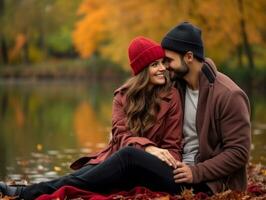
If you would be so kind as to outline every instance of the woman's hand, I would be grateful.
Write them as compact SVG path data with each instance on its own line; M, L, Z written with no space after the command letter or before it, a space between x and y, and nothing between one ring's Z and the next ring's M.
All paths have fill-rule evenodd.
M151 154L155 156L164 162L165 162L170 166L174 168L176 168L177 164L177 162L173 156L172 156L168 150L156 147L157 146L147 146L145 149L146 152Z

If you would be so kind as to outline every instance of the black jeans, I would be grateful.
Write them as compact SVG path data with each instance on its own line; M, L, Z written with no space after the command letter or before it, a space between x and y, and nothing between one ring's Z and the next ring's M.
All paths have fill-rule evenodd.
M59 188L67 185L74 186L78 188L95 192L108 193L117 190L128 190L136 186L143 186L151 189L155 191L162 191L174 194L180 193L186 186L192 187L188 185L175 184L173 177L173 169L165 163L154 156L141 150L131 147L125 147L112 155L110 158L98 165L88 165L71 174L51 181L35 184L25 187L21 193L20 197L29 200L34 199L42 194L48 194L52 193Z

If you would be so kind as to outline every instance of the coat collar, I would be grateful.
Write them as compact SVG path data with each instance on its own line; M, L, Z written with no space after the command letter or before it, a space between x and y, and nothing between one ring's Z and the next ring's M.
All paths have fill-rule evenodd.
M206 58L202 67L199 79L199 85L201 88L201 83L203 80L201 79L206 79L207 77L207 79L209 83L209 84L213 84L215 80L217 73L217 69L214 63L210 58Z
M202 68L199 75L199 90L201 90L201 87L206 84L202 84L202 82L207 82L209 84L213 84L215 81L217 74L217 69L213 61L209 58L205 58ZM182 79L177 79L175 86L176 85L180 90L182 87L182 92L184 92L186 85L186 81Z

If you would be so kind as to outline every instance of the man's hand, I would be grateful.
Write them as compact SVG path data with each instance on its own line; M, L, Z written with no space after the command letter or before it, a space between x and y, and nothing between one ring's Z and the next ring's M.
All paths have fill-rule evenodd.
M160 148L153 146L147 146L145 149L145 151L155 156L164 162L165 162L170 166L174 168L176 168L177 164L177 162L173 156L172 156L168 150Z
M178 162L176 167L173 172L174 174L174 179L176 183L192 183L193 179L192 171L191 170L189 166L184 163L180 162Z

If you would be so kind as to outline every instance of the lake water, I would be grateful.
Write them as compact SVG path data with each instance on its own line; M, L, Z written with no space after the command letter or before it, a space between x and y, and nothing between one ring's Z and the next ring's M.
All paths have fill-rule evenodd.
M69 165L72 161L82 155L102 149L108 141L111 128L111 114L113 91L116 88L123 82L119 81L106 81L101 83L91 82L64 81L60 82L19 82L0 83L0 180L21 182L21 180L33 183L51 179L66 173L70 173ZM265 152L266 148L265 140L266 138L266 107L265 96L257 94L255 97L253 128L253 140L251 162L266 164Z

